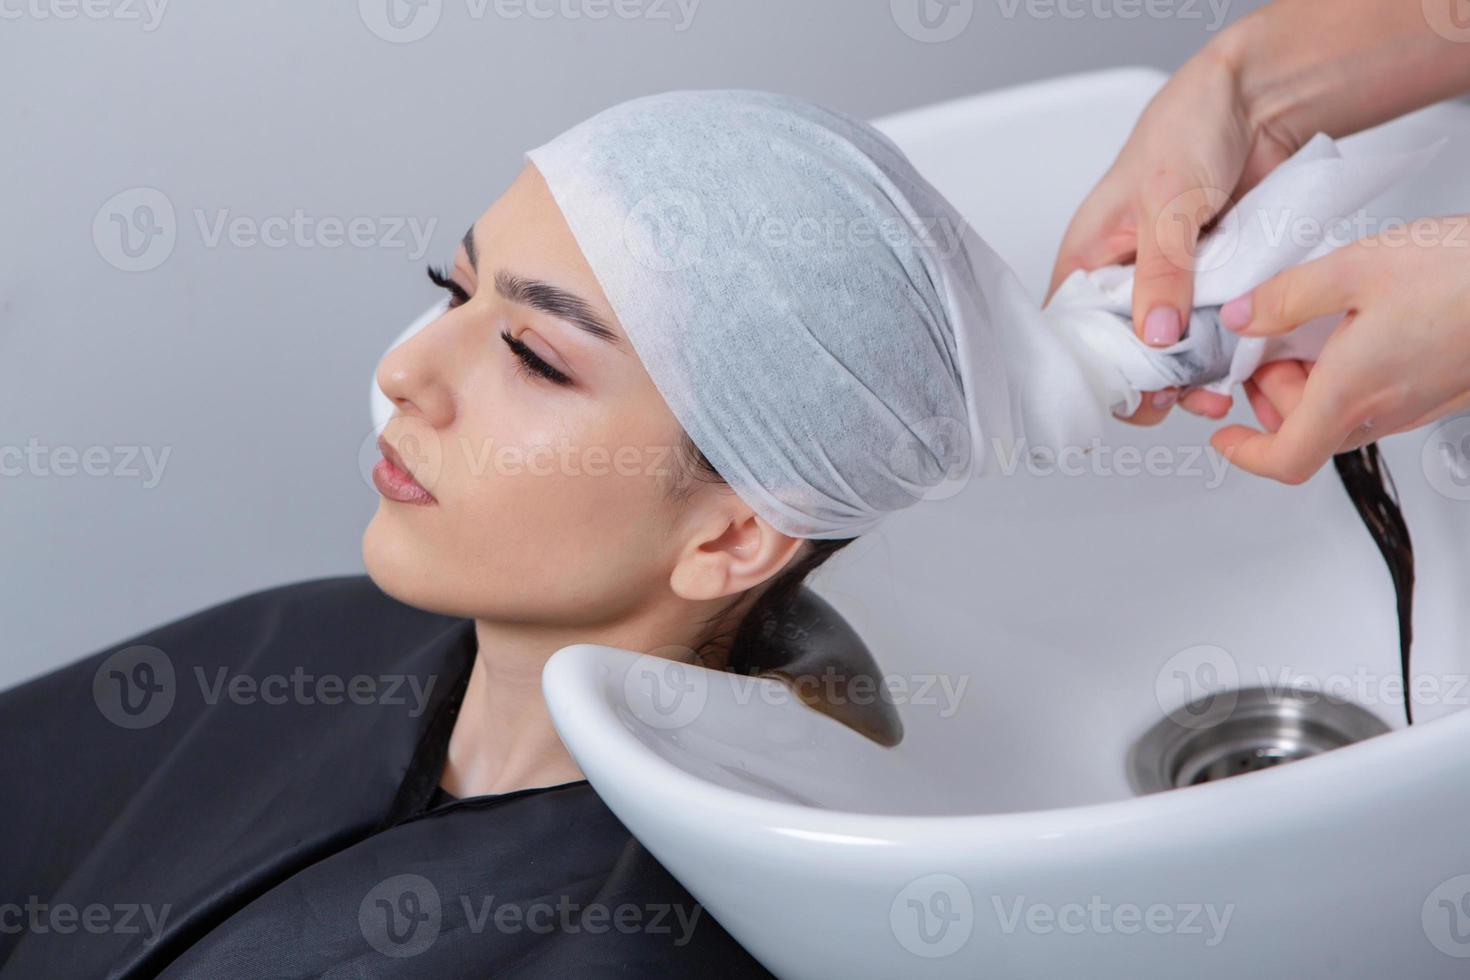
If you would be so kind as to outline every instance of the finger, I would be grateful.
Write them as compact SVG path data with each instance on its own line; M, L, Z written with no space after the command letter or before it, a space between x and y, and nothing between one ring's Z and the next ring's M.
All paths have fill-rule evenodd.
M1273 433L1279 430L1282 420L1281 416L1267 396L1263 394L1253 381L1247 380L1243 384L1248 400L1261 425L1268 431Z
M1179 402L1181 407L1194 414L1213 419L1223 418L1229 411L1233 403L1232 396L1209 391L1202 388L1195 388L1182 393Z
M1224 304L1220 310L1221 322L1228 328L1244 336L1259 337L1283 334L1312 319L1334 313L1351 311L1355 304L1369 251L1349 244L1315 260L1282 271L1247 293Z
M1251 380L1268 400L1280 419L1284 419L1296 410L1302 399L1308 377L1307 371L1299 360L1283 360L1268 363L1257 369Z
M1136 248L1136 232L1132 222L1125 220L1123 207L1094 203L1090 198L1079 210L1064 235L1046 295L1047 300L1070 274L1078 269L1089 270L1130 260Z
M1211 444L1233 463L1250 472L1290 484L1301 484L1323 466L1361 422L1361 418L1343 413L1337 409L1337 399L1329 397L1310 383L1294 411L1285 416L1278 431L1271 433L1260 432L1241 425L1228 426L1212 435Z
M1195 251L1201 227L1211 220L1228 197L1228 192L1198 187L1176 175L1159 175L1145 188L1140 212L1132 310L1136 332L1146 344L1165 347L1180 340L1193 303Z
M1158 424L1168 415L1170 410L1177 400L1179 389L1175 387L1153 392L1143 392L1139 408L1130 416L1114 416L1130 424L1142 426L1150 426Z

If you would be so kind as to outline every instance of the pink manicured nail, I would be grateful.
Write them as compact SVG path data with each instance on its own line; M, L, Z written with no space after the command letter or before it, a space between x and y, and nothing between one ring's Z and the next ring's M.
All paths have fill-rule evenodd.
M1220 317L1222 322L1227 328L1238 331L1248 326L1252 318L1252 301L1251 294L1247 293L1224 304L1220 309Z
M1178 342L1182 334L1180 317L1176 309L1164 306L1153 309L1144 320L1144 339L1146 343L1156 346L1167 346Z
M1151 402L1154 408L1166 408L1172 405L1175 401L1177 397L1177 392L1170 390L1165 390L1153 393Z

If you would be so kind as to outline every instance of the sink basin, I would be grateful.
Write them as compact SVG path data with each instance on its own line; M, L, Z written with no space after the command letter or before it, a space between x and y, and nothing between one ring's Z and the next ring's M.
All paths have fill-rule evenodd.
M1215 424L1179 412L1151 430L1119 425L1085 468L1027 465L901 512L842 552L810 583L862 636L886 674L906 737L887 749L806 706L778 681L738 677L598 645L567 646L550 660L542 681L559 732L593 785L634 834L766 966L783 978L940 977L1465 977L1470 962L1470 654L1470 490L1463 452L1470 416L1382 442L1416 546L1414 726L1404 726L1394 594L1386 567L1330 467L1296 488L1229 471L1206 448ZM913 111L878 122L1041 296L1064 226L1165 76L1128 70L1074 76ZM1179 788L1143 793L1130 778L1130 757L1164 717L1191 725L1190 704L1257 688L1351 705L1365 738L1287 763ZM1470 144L1470 107L1452 102L1342 141L1346 153L1450 141L1426 173L1368 206L1368 222L1465 211L1463 166Z

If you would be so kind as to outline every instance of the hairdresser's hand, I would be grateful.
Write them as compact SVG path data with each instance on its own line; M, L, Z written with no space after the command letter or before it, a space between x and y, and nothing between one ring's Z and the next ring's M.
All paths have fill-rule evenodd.
M1241 96L1233 57L1220 48L1209 46L1183 65L1147 106L1115 162L1080 207L1065 235L1047 295L1074 270L1135 262L1133 309L1135 332L1147 343L1163 347L1178 342L1193 305L1194 249L1202 228L1296 149L1256 130ZM1141 407L1126 421L1152 425L1166 416L1180 389L1173 388L1146 395ZM1194 388L1184 395L1184 407L1217 418L1226 414L1231 398Z
M1251 472L1293 484L1306 480L1336 454L1470 407L1470 216L1427 219L1347 245L1311 262L1284 271L1221 309L1222 320L1245 337L1281 335L1312 319L1345 312L1315 362L1285 361L1262 365L1245 387L1265 433L1237 424L1216 431L1211 444L1235 464Z

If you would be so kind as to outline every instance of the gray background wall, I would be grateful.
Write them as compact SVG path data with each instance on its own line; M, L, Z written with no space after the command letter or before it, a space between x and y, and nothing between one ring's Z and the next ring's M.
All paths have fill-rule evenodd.
M971 17L954 38L926 42L906 33L918 0L672 0L427 0L403 31L385 19L386 0L256 0L237 4L110 0L9 0L0 7L0 222L0 629L0 687L244 591L308 577L361 571L359 536L377 501L359 466L372 367L391 337L434 298L421 267L447 257L461 233L519 171L521 152L616 101L669 88L737 86L786 90L866 117L1062 73L1129 64L1175 68L1219 25L1259 5L1248 0L1029 0L956 0L951 16ZM116 219L167 228L170 208L175 236L131 237L143 249L130 256ZM407 229L431 229L426 255ZM358 244L336 242L360 218ZM615 8L636 16L591 17Z

